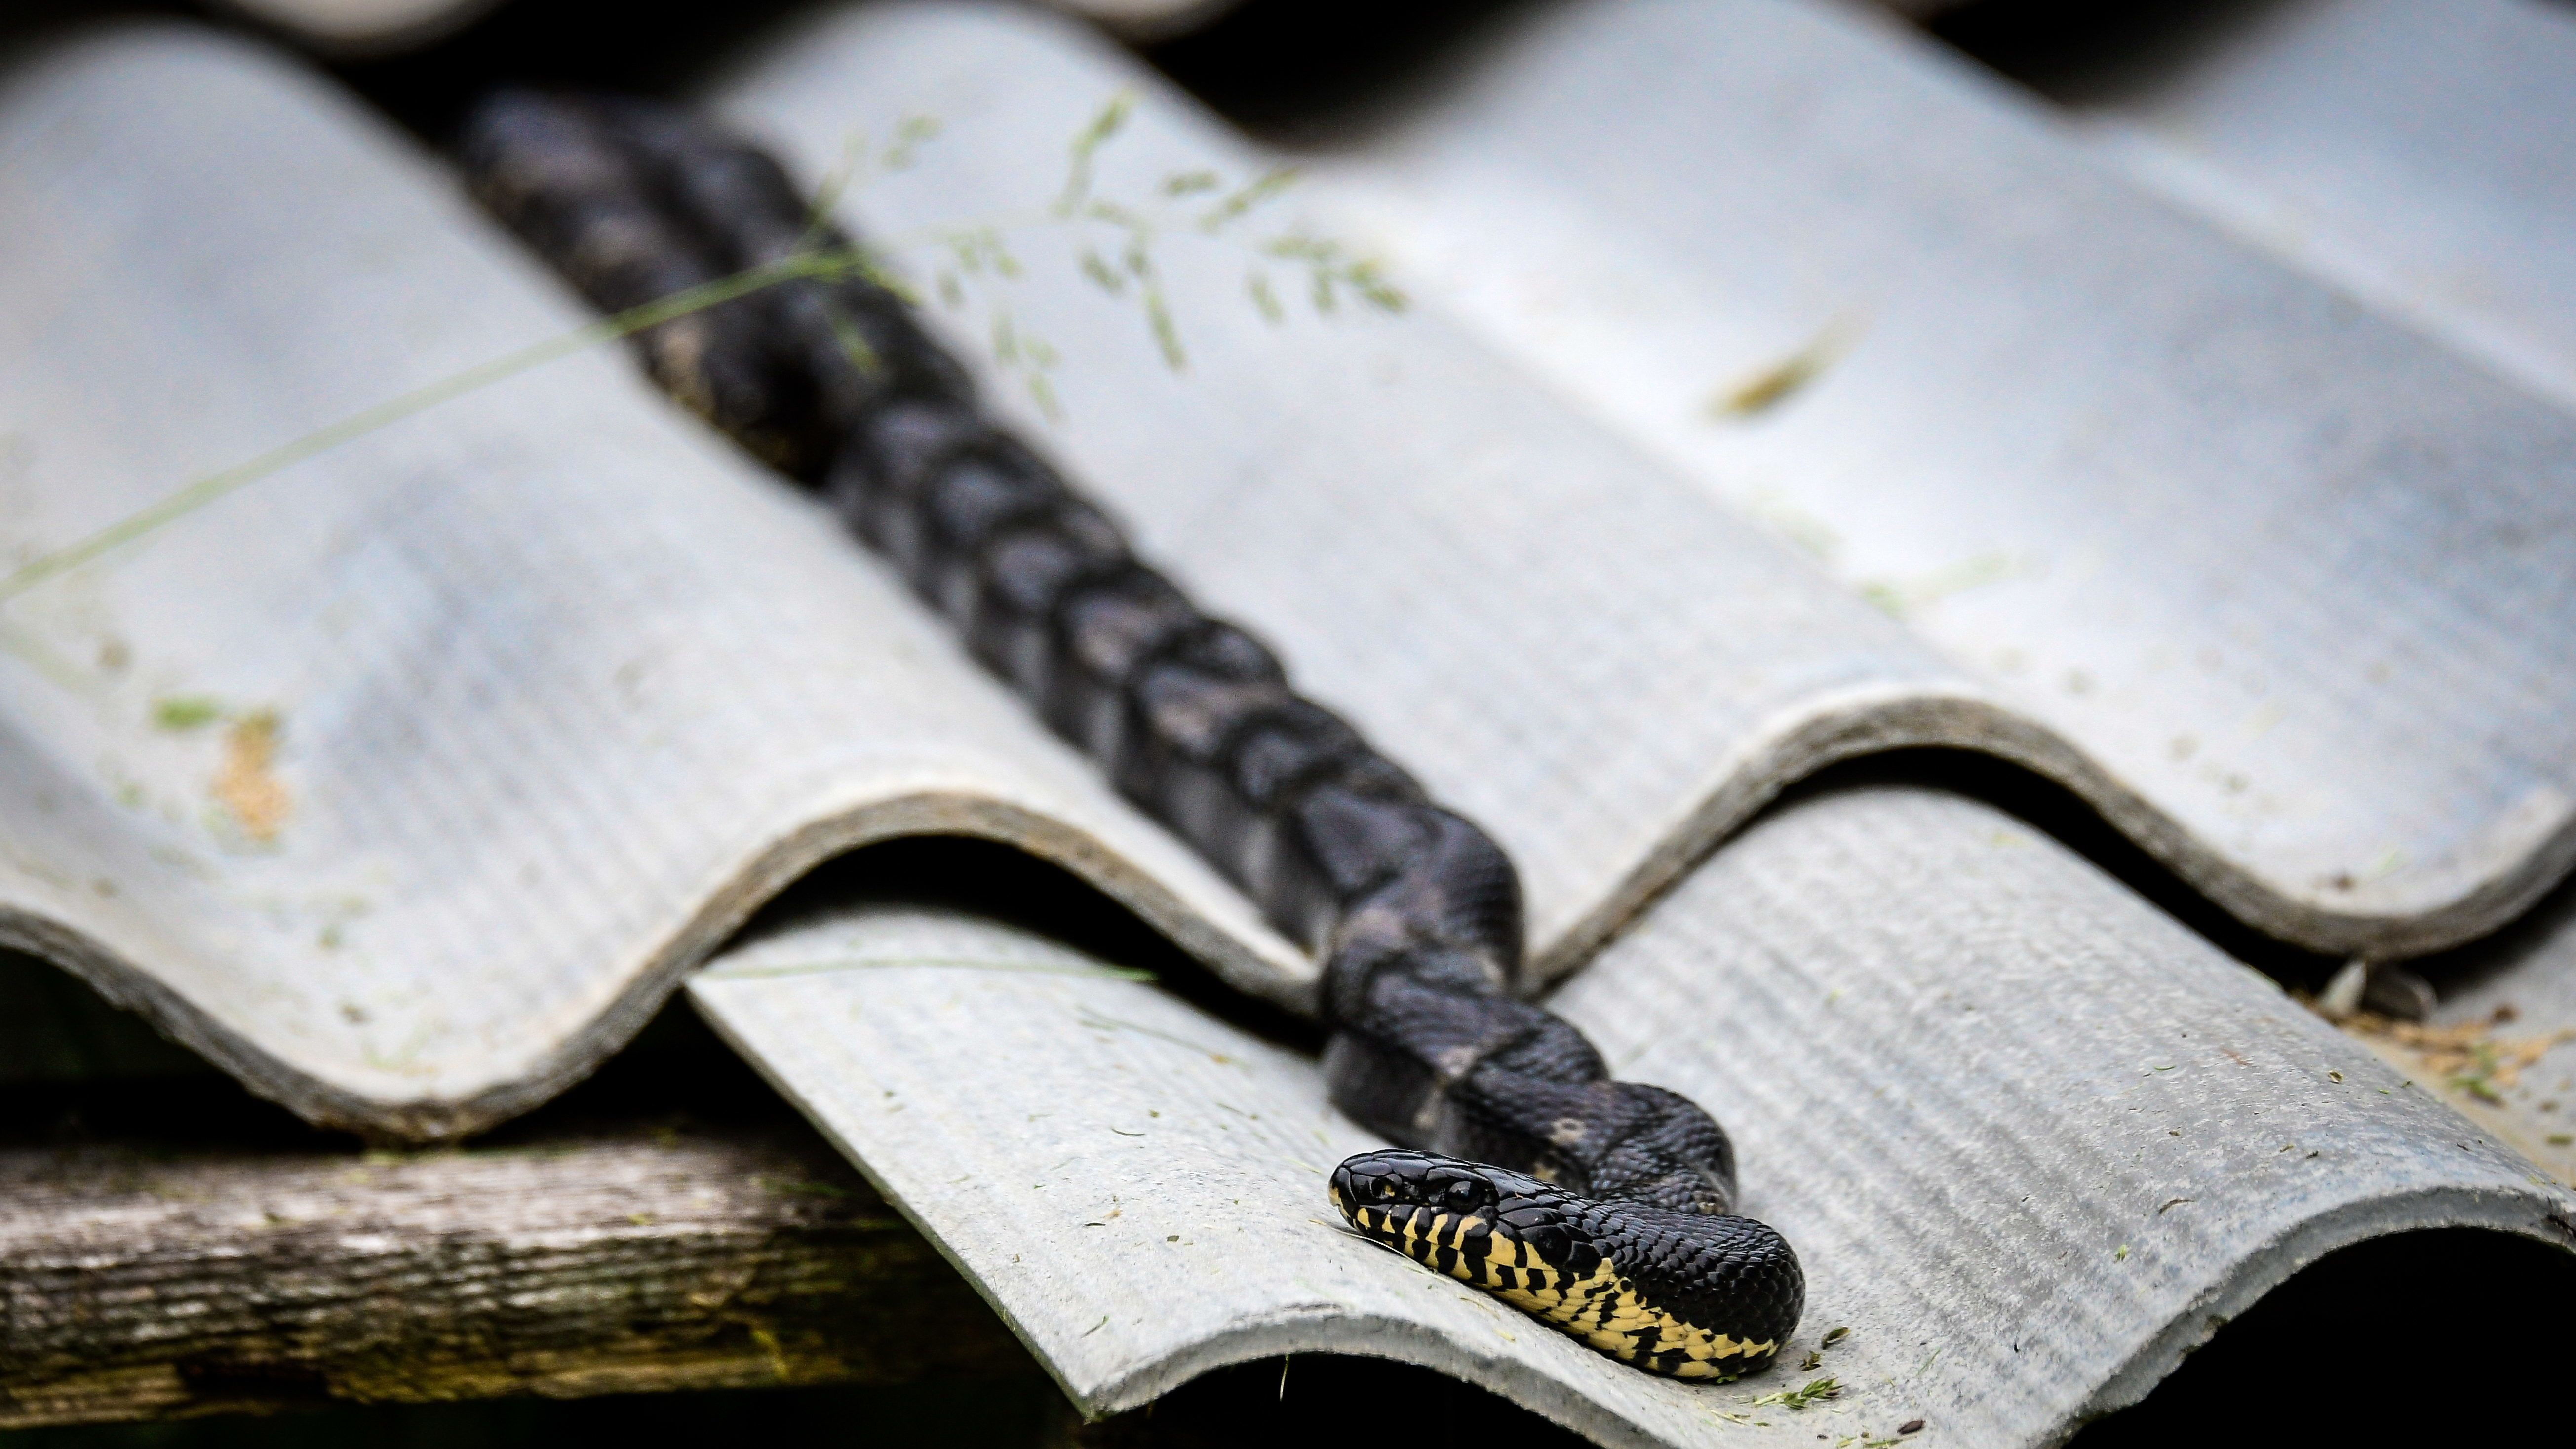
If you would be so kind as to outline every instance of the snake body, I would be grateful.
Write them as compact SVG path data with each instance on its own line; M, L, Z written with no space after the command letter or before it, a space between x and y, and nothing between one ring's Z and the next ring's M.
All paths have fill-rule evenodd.
M1250 633L1201 612L1038 454L986 417L965 372L923 331L900 296L855 269L789 282L656 324L633 341L660 386L779 469L815 488L1054 730L1093 758L1117 787L1234 879L1280 928L1324 955L1325 1073L1337 1109L1407 1150L1360 1154L1332 1174L1332 1200L1360 1234L1488 1291L1628 1363L1679 1378L1725 1378L1767 1366L1798 1322L1805 1288L1796 1255L1776 1231L1733 1213L1738 1178L1727 1134L1699 1107L1666 1089L1616 1080L1578 1029L1515 994L1524 940L1516 869L1489 835L1437 802L1342 719L1295 692L1278 658ZM510 91L490 97L467 122L460 155L479 198L599 307L621 311L752 268L850 247L771 157L690 112L648 102Z

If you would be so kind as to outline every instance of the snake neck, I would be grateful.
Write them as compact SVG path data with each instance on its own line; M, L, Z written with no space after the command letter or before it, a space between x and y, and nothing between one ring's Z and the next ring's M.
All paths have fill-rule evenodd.
M1324 1069L1336 1107L1396 1143L1508 1168L1589 1196L1619 1197L1682 1214L1727 1214L1737 1200L1737 1171L1731 1141L1713 1118L1685 1098L1657 1086L1614 1080L1596 1048L1571 1023L1507 992L1508 975L1475 937L1447 937L1416 924L1422 916L1372 905L1347 922L1327 963L1325 1003L1332 1030Z

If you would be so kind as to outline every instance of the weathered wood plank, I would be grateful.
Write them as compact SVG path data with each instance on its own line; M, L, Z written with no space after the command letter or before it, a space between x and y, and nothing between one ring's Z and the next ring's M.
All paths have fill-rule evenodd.
M778 1134L726 1138L670 1132L580 1137L527 1147L406 1154L154 1154L124 1146L0 1152L0 1427L268 1410L324 1401L430 1400L517 1394L568 1396L690 1388L1031 1376L1037 1371L1000 1321L945 1262L819 1141Z

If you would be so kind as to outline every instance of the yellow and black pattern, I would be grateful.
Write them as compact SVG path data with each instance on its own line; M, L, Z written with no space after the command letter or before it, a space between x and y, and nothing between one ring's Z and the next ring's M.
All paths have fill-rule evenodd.
M1676 1213L1645 1206L1584 1199L1525 1175L1417 1152L1389 1151L1353 1156L1333 1174L1333 1203L1359 1233L1424 1265L1478 1287L1609 1355L1651 1372L1686 1379L1730 1379L1769 1365L1797 1320L1803 1302L1803 1276L1775 1232L1747 1218Z

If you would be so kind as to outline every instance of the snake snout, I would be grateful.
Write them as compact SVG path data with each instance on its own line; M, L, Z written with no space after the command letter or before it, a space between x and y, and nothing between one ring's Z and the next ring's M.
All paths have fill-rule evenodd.
M1333 1202L1347 1215L1362 1207L1403 1211L1418 1207L1461 1216L1492 1208L1520 1188L1539 1186L1513 1173L1428 1153L1390 1149L1354 1155L1341 1163L1331 1176Z
M1500 1241L1519 1237L1517 1222L1506 1222L1502 1209L1523 1204L1531 1192L1554 1193L1539 1182L1510 1171L1420 1152L1390 1150L1359 1154L1342 1162L1331 1178L1331 1199L1347 1221L1366 1237L1449 1273L1462 1261L1478 1261Z
M1331 1175L1330 1192L1336 1208L1356 1223L1358 1210L1365 1208L1407 1209L1423 1201L1420 1183L1427 1160L1422 1154L1398 1151L1385 1151L1357 1154L1343 1161Z

